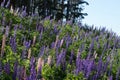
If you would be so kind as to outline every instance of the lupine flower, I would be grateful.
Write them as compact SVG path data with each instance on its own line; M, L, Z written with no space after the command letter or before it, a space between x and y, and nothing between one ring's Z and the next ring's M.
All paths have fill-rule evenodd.
M4 12L2 12L2 18L4 16Z
M66 50L62 49L60 54L59 54L57 58L57 62L56 65L58 66L63 62L61 61L65 58L66 52Z
M42 57L44 54L45 46L43 46L42 48L41 46L40 52L38 57Z
M43 32L44 30L44 26L42 24L38 24L36 27L36 30L40 32Z
M106 28L107 27L103 27L101 30L101 32L105 32Z
M23 6L22 5L21 12L23 11L25 7Z
M93 75L92 78L92 80L97 80L96 77L96 75Z
M22 23L20 23L19 28L20 29L22 29L23 26Z
M5 7L8 8L10 4L10 0L9 0L6 5Z
M56 47L56 48L60 48L61 40L58 40Z
M6 26L6 30L5 33L8 38L9 32L9 26Z
M62 39L60 43L60 47L62 47L64 39Z
M73 21L72 19L66 22L66 23L70 25L72 25Z
M55 51L56 55L55 53L56 59L57 61L59 54L58 48L56 48Z
M110 69L108 73L108 77L109 76L111 75L112 67L113 67L111 62L110 67Z
M23 44L26 48L26 49L30 48L31 42L31 40L27 41L24 41Z
M17 8L17 9L14 14L15 16L20 14L19 13L20 8Z
M7 62L4 66L4 70L9 76L10 72L10 64Z
M116 48L117 43L118 45L118 40L116 39L114 39L113 44L114 42L113 48Z
M22 59L27 58L27 54L26 49L23 49L21 56Z
M109 76L108 79L109 80L113 80L113 76Z
M55 42L52 42L51 44L51 48L54 48Z
M22 17L25 17L27 15L26 11L26 7L24 7L24 9L21 14L22 14Z
M2 62L0 60L0 76L2 72Z
M34 46L35 45L36 37L35 35L33 38L33 41L32 46Z
M72 42L71 39L70 35L67 36L65 42L66 40L66 46L68 49L69 44Z
M120 76L119 78L120 74L120 68L119 68L116 75L116 80L119 80Z
M103 65L102 58L100 58L97 65L97 72L96 77L97 77L103 73L101 73L103 70Z
M39 35L39 40L43 39L42 38L43 31L41 31Z
M13 7L14 6L11 6L10 11L12 14L14 12Z
M36 80L36 71L34 65L32 65L30 69L30 75L28 80Z
M30 63L30 75L28 80L36 80L36 76L35 63L35 59L36 58L32 57Z
M99 36L96 36L96 42L100 41L99 40Z
M94 38L93 38L89 48L90 53L92 50L93 48L94 50Z
M49 55L48 57L47 64L50 65L52 60L52 57Z
M78 75L78 74L82 69L82 63L79 56L78 58L77 56L76 63L76 70L75 74Z
M41 26L38 25L40 25L37 21L36 27L36 31L40 31L41 30Z
M31 55L31 48L29 48L28 53L28 57L26 58L30 59Z
M21 80L22 78L22 73L21 75L22 71L22 66L20 66L18 65L17 69L17 73L16 78L17 76L18 80Z
M70 64L72 64L72 59L73 61L74 53L72 49L69 61Z
M100 43L98 41L97 45L97 49L101 48L100 47Z
M93 65L93 61L89 61L89 64L87 66L86 78L88 79L92 69Z
M3 16L2 21L2 25L5 26L6 22L6 20L5 22L6 18L7 17Z
M10 37L10 45L14 53L16 53L16 45L17 47L16 41L16 37Z
M49 54L49 47L48 45L45 49L45 53L47 54L44 54L48 56Z
M15 25L14 30L14 38L16 36L16 32L17 32L18 25Z
M37 72L41 72L38 70L42 70L41 69L44 64L44 60L40 57L38 60L37 68Z
M111 46L109 42L108 41L108 45L107 49L110 49L110 45Z
M30 67L33 65L35 65L35 58L33 57L31 57L30 62Z
M37 73L37 80L40 80L38 79L42 80L42 76L41 71L42 71L42 67L40 67Z
M54 48L56 48L58 42L58 38L59 36L57 34L55 44L54 43Z
M66 61L66 57L64 57L61 61L62 70L65 71L66 69L67 64Z
M4 7L5 1L6 0L3 0L2 4L1 2L1 7Z
M93 55L95 59L97 58L97 54L95 50Z
M76 75L78 75L78 74L82 69L82 60L80 59L80 55L81 53L79 49L78 50L76 61Z
M107 58L103 68L103 73L106 72L107 68L109 64L110 58L110 56L107 56Z
M83 42L80 47L80 48L81 53L85 48L85 43Z
M44 20L50 20L50 16L46 16Z
M4 33L4 27L1 27L0 29L0 33Z
M58 33L57 26L55 23L54 28L54 33L57 34Z
M26 68L24 66L22 69L22 74L21 72L22 76L22 80L26 80L27 79Z
M1 52L1 56L5 55L4 54L4 50L6 42L6 35L4 33L2 40L2 45Z
M15 62L14 65L13 73L12 78L12 80L16 80L17 74L17 70L18 62Z

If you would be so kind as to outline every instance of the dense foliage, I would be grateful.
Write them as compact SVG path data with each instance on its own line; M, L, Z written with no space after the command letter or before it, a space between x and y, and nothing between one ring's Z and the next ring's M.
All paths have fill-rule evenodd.
M113 80L118 80L120 79L119 74L120 76L120 61L119 63L120 57L120 38L115 33L108 31L104 28L99 29L87 26L88 25L75 24L71 24L71 22L70 21L66 23L63 25L60 21L58 22L51 20L47 17L44 19L39 21L35 15L26 17L23 12L25 11L22 11L17 13L17 10L15 11L11 9L11 11L8 10L3 8L0 8L0 49L1 53L0 62L0 80L33 80L42 79L40 78L47 80L108 80L106 79Z

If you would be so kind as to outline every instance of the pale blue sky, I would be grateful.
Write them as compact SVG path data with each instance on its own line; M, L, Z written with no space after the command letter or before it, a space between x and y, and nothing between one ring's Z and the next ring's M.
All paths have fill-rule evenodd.
M87 23L88 25L92 25L100 27L101 25L101 27L105 27L109 30L111 30L115 32L120 36L120 0L86 0L89 4L89 6L85 6L85 8L83 12L89 13L87 14L89 15L84 18L86 19L83 19L83 23Z

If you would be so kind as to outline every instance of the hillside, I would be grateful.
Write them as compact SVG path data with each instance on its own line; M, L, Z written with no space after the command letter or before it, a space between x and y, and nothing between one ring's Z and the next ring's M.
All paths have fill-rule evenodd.
M62 25L60 21L58 23L54 20L49 20L49 16L43 20L39 20L36 15L30 16L25 16L22 12L10 11L6 9L2 8L0 8L0 50L1 54L0 61L0 80L33 80L42 79L40 78L47 80L108 80L106 79L113 80L118 80L120 79L119 74L120 76L120 61L119 63L120 57L120 37L118 36L113 32L111 32L104 28L98 29L94 28L91 26L84 25L80 24L71 24L70 21Z

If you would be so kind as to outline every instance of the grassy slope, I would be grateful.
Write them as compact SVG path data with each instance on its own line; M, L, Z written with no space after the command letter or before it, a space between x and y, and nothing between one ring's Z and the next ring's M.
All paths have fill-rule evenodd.
M70 80L71 77L73 80L80 79L93 79L93 75L97 74L99 64L101 65L101 63L99 63L101 57L102 61L101 71L103 71L104 65L108 62L107 68L106 68L105 72L99 72L99 79L103 78L105 79L109 77L110 77L109 73L112 75L115 80L116 76L119 66L120 46L120 40L118 36L117 36L112 32L110 32L104 29L95 29L89 26L85 25L72 25L69 23L64 24L66 25L61 25L60 22L55 22L54 20L50 20L46 18L45 20L38 21L37 22L36 17L27 17L21 18L13 14L8 10L1 8L0 13L3 13L4 15L0 14L0 46L1 48L3 44L2 42L3 38L3 35L6 35L6 38L4 50L4 56L0 58L1 60L2 66L5 66L6 62L10 64L10 75L6 74L3 69L2 71L3 71L2 77L0 77L5 79L5 75L6 76L10 79L12 75L14 72L13 67L14 69L14 64L17 60L19 66L25 66L27 75L30 75L30 61L34 55L36 60L35 64L37 65L37 61L39 57L43 59L44 61L44 65L42 71L42 76L47 80L60 80L65 79ZM90 61L94 61L96 66L91 73L89 77L86 77L86 73L89 71L85 72L84 73L85 70L79 72L83 72L78 74L78 76L74 74L75 69L77 68L76 65L77 56L79 56L83 63L88 60L88 62ZM63 61L58 61L58 58L55 57L65 52L66 54L62 57ZM51 66L47 65L48 56L51 56L52 61ZM72 51L74 56L73 55L72 63L70 63L70 59ZM31 49L31 53L30 58L28 58L29 52ZM60 65L58 66L56 68L56 65ZM97 57L94 56L97 54ZM87 64L84 65L87 66Z

